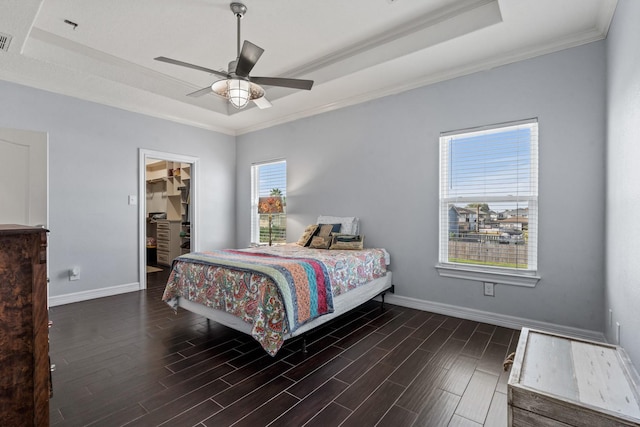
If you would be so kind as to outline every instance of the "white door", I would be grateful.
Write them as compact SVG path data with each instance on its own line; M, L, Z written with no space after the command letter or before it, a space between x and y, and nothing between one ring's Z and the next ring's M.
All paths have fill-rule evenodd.
M47 148L48 142L47 133L30 131L0 128L0 223L28 225L48 225L48 204L47 179L48 175Z

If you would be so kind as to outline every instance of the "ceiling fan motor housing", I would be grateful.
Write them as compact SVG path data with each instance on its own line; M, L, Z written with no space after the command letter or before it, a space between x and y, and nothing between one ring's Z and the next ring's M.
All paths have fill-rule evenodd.
M242 18L247 11L247 7L244 4L236 2L230 3L230 7L233 13L238 17Z

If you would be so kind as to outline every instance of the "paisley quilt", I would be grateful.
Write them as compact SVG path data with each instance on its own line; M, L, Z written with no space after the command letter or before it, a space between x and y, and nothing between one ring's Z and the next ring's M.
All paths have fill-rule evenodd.
M225 311L252 325L251 334L269 354L275 355L283 343L285 334L293 331L303 324L319 316L333 311L333 297L386 274L385 251L373 249L359 251L337 251L315 250L294 245L281 246L246 250L229 250L188 254L175 258L163 299L177 309L177 298L181 297L208 307Z

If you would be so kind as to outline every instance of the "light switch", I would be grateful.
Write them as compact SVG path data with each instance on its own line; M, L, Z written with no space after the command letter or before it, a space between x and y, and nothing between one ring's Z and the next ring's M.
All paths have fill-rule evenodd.
M129 195L128 198L128 204L131 205L137 205L137 196L133 195Z

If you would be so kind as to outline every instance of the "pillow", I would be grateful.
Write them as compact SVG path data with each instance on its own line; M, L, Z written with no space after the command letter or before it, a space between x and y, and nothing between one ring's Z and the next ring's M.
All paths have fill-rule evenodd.
M363 250L364 235L355 235L332 233L332 240L330 249L335 250L339 249L346 250Z
M297 242L298 245L303 246L308 246L310 243L314 234L315 234L319 227L318 225L312 224L313 225L308 225L305 229L302 235Z
M317 224L336 224L340 223L341 227L340 232L342 233L355 235L359 233L359 219L356 217L342 217L328 216L320 215L317 220Z
M310 248L319 249L328 249L331 244L332 240L331 235L334 229L340 230L341 224L318 224L316 231L312 234L310 242L308 245Z
M332 242L332 237L330 236L314 236L311 241L309 248L320 249L329 249L330 246Z
M339 233L341 228L341 224L337 223L339 224L319 224L319 228L316 234L318 236L324 237L328 237L333 233Z

